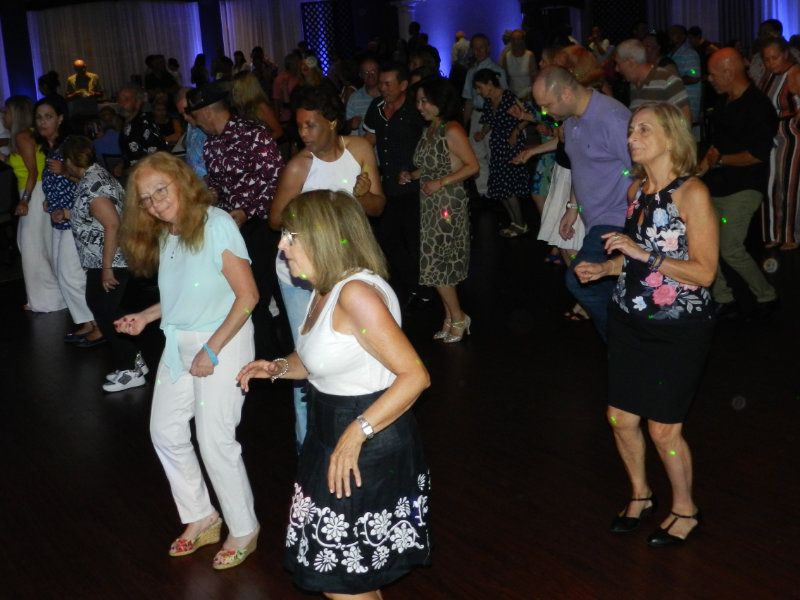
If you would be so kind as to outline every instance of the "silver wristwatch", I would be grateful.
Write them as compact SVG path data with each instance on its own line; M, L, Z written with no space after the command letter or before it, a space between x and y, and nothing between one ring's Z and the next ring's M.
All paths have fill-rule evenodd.
M359 415L355 418L359 423L362 430L365 435L367 440L373 439L375 433L372 426L366 419L363 415Z

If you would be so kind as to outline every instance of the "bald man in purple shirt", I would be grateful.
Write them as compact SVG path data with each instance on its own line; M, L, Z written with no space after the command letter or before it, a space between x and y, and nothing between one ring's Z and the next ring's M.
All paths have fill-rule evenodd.
M607 259L602 236L608 233L622 231L626 217L631 162L627 144L628 125L631 113L624 105L612 98L579 84L570 72L560 67L549 67L540 73L533 84L533 94L540 108L555 119L564 119L565 148L571 162L572 182L577 204L569 203L561 223L560 234L566 240L574 234L573 226L579 213L587 229L583 244L572 263L576 265L583 261L601 262ZM569 268L566 277L566 286L591 317L602 338L606 340L607 308L615 283L612 277L582 285Z

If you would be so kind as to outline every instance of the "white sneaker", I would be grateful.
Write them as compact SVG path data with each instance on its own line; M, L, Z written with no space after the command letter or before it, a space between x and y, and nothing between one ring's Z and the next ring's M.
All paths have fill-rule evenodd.
M104 383L102 387L105 392L114 392L121 391L145 385L146 381L144 376L140 370L136 369L132 370L126 370L118 371L115 380Z
M149 372L149 368L143 359L141 352L138 352L135 359L135 368L141 371L141 375L147 375ZM120 371L121 370L116 370L106 375L106 381L112 382L116 379Z

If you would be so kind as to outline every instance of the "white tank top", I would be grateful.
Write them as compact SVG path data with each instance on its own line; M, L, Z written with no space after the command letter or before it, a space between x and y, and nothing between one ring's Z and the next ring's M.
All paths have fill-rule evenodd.
M361 271L350 276L337 283L333 288L313 327L306 334L302 333L303 324L298 332L296 350L309 373L308 381L323 393L348 396L366 394L385 389L393 383L396 376L361 346L354 336L334 331L332 324L332 316L342 288L347 283L354 280L364 281L379 291L397 324L401 325L401 314L399 302L393 290L385 280L370 271ZM312 295L306 313L310 312L316 296Z
M352 194L357 178L361 171L361 166L345 146L343 153L337 160L330 162L319 159L312 152L312 162L309 172L301 190L303 192L318 190L344 191ZM286 283L293 283L287 261L282 251L279 251L276 260L276 271L279 279ZM340 137L343 147L345 141Z
M529 96L531 92L530 62L533 57L532 51L526 50L522 56L517 57L510 50L506 55L506 66L509 77L509 87L517 97L522 97Z

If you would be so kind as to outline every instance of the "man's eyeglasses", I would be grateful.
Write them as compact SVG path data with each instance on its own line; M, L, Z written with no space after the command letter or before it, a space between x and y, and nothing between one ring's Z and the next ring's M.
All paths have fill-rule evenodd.
M281 231L281 238L284 239L289 246L293 246L296 238L299 234L295 232L292 232L284 228Z
M139 203L142 208L150 208L155 203L161 203L166 199L168 194L167 189L174 182L170 182L157 188L149 195L141 195L139 198Z

